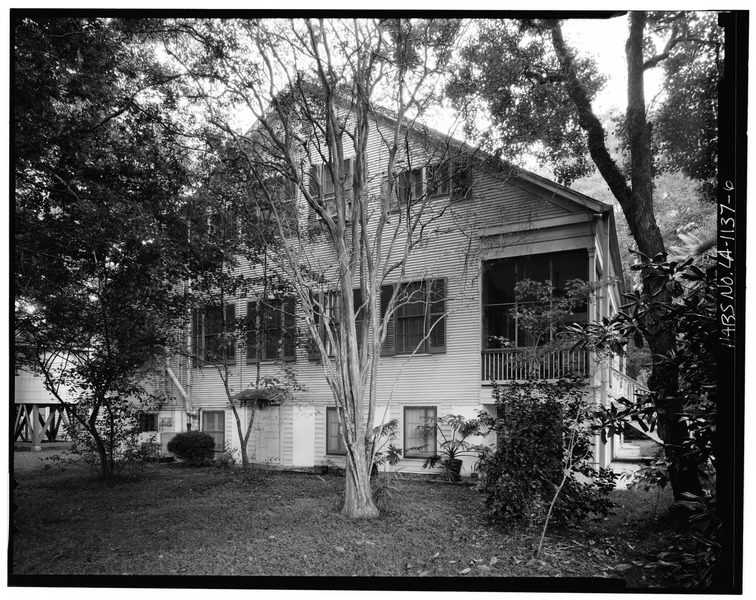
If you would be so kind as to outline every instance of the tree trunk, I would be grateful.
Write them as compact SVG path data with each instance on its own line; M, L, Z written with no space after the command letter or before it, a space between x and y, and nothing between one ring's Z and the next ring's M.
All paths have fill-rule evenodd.
M345 494L344 504L341 512L348 518L379 518L379 511L374 502L370 480L370 461L366 460L366 454L364 446L361 440L354 444L353 452L347 451L347 460Z
M108 453L103 441L99 436L94 434L90 430L90 435L92 435L96 446L100 464L100 472L103 480L108 481L112 478L114 470L113 465L112 458Z
M247 427L246 431L241 441L242 470L245 474L249 473L251 466L248 455L248 444L250 437L256 414L257 406L257 401L253 401L248 409L251 413L248 418Z
M646 20L644 12L633 12L630 16L630 30L626 46L628 73L628 95L627 126L631 160L631 173L632 189L630 205L633 210L624 210L630 227L639 249L650 261L657 255L666 255L662 236L657 224L653 209L653 180L651 138L651 125L647 122L645 108L643 42ZM669 323L656 322L651 315L646 325L649 332L648 342L653 354L652 373L648 385L654 396L658 418L660 438L664 441L666 457L671 461L669 476L675 498L679 500L684 492L700 495L702 491L698 477L696 465L683 458L682 445L689 437L686 424L682 419L683 409L678 392L678 370L664 359L673 355L676 341ZM653 289L648 281L644 278L642 293L652 302L671 302L671 294L665 289Z
M248 418L246 433L242 429L241 419L237 407L231 401L231 408L235 421L240 442L240 452L242 464L242 469L245 473L249 471L250 463L248 456L248 451L247 447L256 412L256 404L253 400L251 408L251 414Z
M687 458L683 443L690 438L686 421L682 418L684 414L683 405L678 389L678 372L676 368L655 358L649 380L649 389L653 392L657 415L657 427L659 436L665 443L665 456L670 461L669 477L675 499L680 500L684 492L702 496L703 491L698 473L698 467L694 460ZM674 344L674 337L670 342L662 337L672 337L670 332L667 336L659 336L648 343L654 356L670 351L670 347Z

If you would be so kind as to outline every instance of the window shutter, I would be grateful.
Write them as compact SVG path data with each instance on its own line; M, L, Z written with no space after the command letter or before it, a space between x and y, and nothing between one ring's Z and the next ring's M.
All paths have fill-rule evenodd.
M424 184L423 169L421 168L411 170L412 201L417 202L423 197L424 193Z
M344 188L347 193L347 198L351 201L351 194L353 186L353 158L349 158L344 160L343 171L343 175L345 179L344 184Z
M471 170L468 164L459 161L455 161L452 166L452 199L463 199L468 197L472 182Z
M292 361L296 360L296 303L294 298L286 298L283 303L283 328L282 351L282 360L287 361Z
M203 341L202 332L202 313L200 309L196 308L192 310L192 323L191 328L193 357L192 362L193 367L201 366L202 362Z
M321 165L310 165L308 185L309 192L313 198L320 198L320 173Z
M226 345L224 350L227 360L231 362L235 362L235 348L236 344L235 335L235 304L226 304L225 330L224 341Z
M353 290L353 299L355 310L355 323L357 342L358 348L362 348L363 338L363 326L364 312L361 307L363 300L362 291L360 287Z
M426 188L428 197L434 197L442 194L439 180L440 172L440 165L426 165Z
M428 349L429 353L442 353L446 352L446 334L445 330L446 320L445 314L446 298L446 279L437 279L429 282L430 289L429 304L429 328L432 328L428 341Z
M384 172L381 182L381 198L388 198L388 211L391 212L398 209L398 202L397 197L399 182L397 178L394 179L394 186L391 194L389 198L389 186L388 175Z
M330 311L330 320L335 336L341 326L343 313L343 305L341 293L340 291L332 291L328 296Z
M247 304L247 313L246 358L246 363L256 363L258 359L257 354L257 348L259 341L257 326L257 301L249 301Z
M265 325L264 330L264 343L263 358L269 360L273 360L279 358L280 349L282 326L281 301L273 300L264 305L265 317L264 321Z
M322 340L322 327L323 325L320 312L320 306L317 301L323 298L312 293L310 293L312 308L313 306L313 317L319 336ZM308 360L313 361L317 361L322 358L315 340L311 339L308 348Z
M397 199L396 204L397 208L403 209L409 205L412 188L411 171L405 170L398 175L396 183L396 193Z
M392 314L391 319L385 324L386 332L386 336L383 344L381 348L381 355L393 355L395 352L395 321ZM392 284L381 286L381 320L383 323L394 291L394 286Z
M320 198L321 192L320 177L321 165L311 165L310 167L308 181L308 190L313 199L317 202ZM308 219L309 222L314 222L316 218L315 210L309 206Z

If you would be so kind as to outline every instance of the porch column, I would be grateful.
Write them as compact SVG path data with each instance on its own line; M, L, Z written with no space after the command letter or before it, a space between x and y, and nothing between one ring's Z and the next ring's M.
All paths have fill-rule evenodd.
M595 248L588 248L589 274L588 281L591 283L597 283L596 272L597 272L596 265L596 252ZM589 320L593 321L597 320L598 312L598 302L601 300L594 295L593 300L589 303L590 307L589 315L588 316Z

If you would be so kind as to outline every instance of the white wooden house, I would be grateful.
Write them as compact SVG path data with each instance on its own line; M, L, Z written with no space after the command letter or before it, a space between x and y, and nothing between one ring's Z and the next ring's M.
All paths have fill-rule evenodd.
M480 409L492 411L491 382L517 379L517 347L529 344L510 315L516 281L521 279L550 280L558 288L571 278L610 282L578 318L595 319L612 315L620 305L621 265L612 207L524 170L498 167L474 149L422 131L399 177L399 193L429 198L428 207L435 212L433 235L411 255L402 281L387 281L380 295L390 297L391 285L409 286L427 300L432 295L441 302L426 301L424 311L398 310L381 354L376 423L398 419L396 445L405 449L398 470L423 473L422 463L436 448L410 452L419 440L416 426L426 417L459 414L472 418ZM268 331L261 369L264 374L275 375L283 362L295 371L299 383L306 388L294 401L258 409L248 451L253 461L288 468L344 465L344 454L333 397L318 357L311 355L305 346L292 344L285 334L299 326L303 316L295 306L283 307L275 326ZM165 387L172 399L159 410L158 423L163 445L177 432L191 428L206 431L216 439L216 449L239 447L238 435L218 371L213 363L179 356L165 366ZM543 377L554 377L565 362L582 364L588 376L586 386L595 401L606 404L635 384L624 375L620 357L605 365L580 352L565 352L544 362ZM213 339L222 309L228 317L243 318L255 305L246 298L235 298L224 308L209 309L187 334L200 356ZM375 118L368 153L368 174L371 192L379 197L384 191L386 148L382 128L390 133L391 119ZM254 381L257 365L254 358L238 348L231 354L231 387L238 392ZM317 227L299 193L292 194L300 228ZM332 186L314 159L309 172L326 198ZM613 441L597 445L598 464L606 467L614 455ZM498 347L494 340L503 336L513 341L516 347ZM312 250L327 265L327 249ZM462 475L468 475L474 459L468 458ZM304 243L318 246L317 235Z

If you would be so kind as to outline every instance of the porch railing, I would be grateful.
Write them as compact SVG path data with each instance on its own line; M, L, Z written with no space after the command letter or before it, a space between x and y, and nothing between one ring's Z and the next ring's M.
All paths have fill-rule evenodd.
M572 374L580 376L588 376L590 366L588 350L562 350L540 353L535 348L505 348L482 350L482 382L494 381L498 382L531 379L558 379Z

